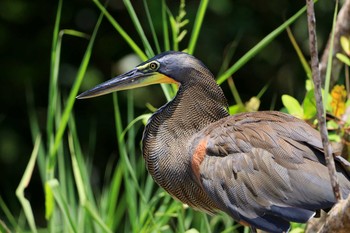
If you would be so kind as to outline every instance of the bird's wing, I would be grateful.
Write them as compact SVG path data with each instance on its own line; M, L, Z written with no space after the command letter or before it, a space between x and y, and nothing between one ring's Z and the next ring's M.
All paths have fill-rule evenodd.
M329 181L329 176L323 161L322 146L319 134L304 122L288 115L277 112L260 112L258 113L247 113L225 118L209 126L198 134L193 140L192 147L192 169L198 181L203 188L216 203L220 209L226 212L239 221L246 222L261 229L272 231L288 230L290 221L305 222L314 215L314 210L333 206L334 198Z

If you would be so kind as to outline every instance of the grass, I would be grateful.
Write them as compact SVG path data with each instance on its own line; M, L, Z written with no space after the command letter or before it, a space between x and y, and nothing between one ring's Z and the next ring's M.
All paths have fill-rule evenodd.
M103 18L114 27L119 34L127 43L132 51L144 60L163 50L184 50L193 55L195 50L199 34L201 30L208 4L208 0L201 1L196 17L193 23L186 19L186 11L184 0L180 3L178 15L174 17L164 0L161 1L162 29L162 38L157 37L153 24L152 15L147 6L147 1L143 0L147 17L146 20L152 33L152 41L149 41L134 9L131 1L123 1L143 45L138 45L128 33L98 0L92 0L101 13L91 37L74 30L64 30L60 28L63 0L59 0L58 5L52 41L50 80L48 102L47 123L45 135L46 141L41 140L38 118L34 109L32 93L28 92L30 122L34 144L33 153L16 192L18 198L22 206L24 214L18 218L13 215L0 197L0 207L7 219L6 225L0 224L4 228L14 229L18 232L52 232L162 232L168 233L175 232L237 232L243 228L226 215L221 214L211 217L193 210L174 200L155 184L147 172L142 161L134 159L137 157L135 148L139 146L139 142L135 141L136 129L134 123L140 120L147 119L150 115L135 116L132 95L128 95L126 121L132 123L126 127L122 124L125 113L122 117L117 93L113 94L115 129L119 151L118 160L115 167L107 165L105 174L105 182L102 188L98 190L92 186L90 179L92 172L91 158L85 157L81 148L74 117L73 110L77 95L90 61L96 36ZM89 42L73 85L67 97L63 96L57 84L60 64L60 54L64 36L78 37ZM35 221L36 214L33 210L31 204L25 197L24 192L31 178L35 165L39 168L42 183L42 187L45 193L45 207L47 226L40 230ZM304 7L279 27L269 34L232 66L227 65L218 79L219 84L223 83L235 72L250 60L306 11ZM180 49L180 41L188 34L182 27L188 23L192 23L193 27L187 47ZM176 92L176 87L169 85L162 85L163 92L168 100L172 98ZM233 95L239 100L239 94L232 84ZM224 63L229 65L230 55ZM159 46L163 40L163 49ZM155 45L154 49L151 44Z

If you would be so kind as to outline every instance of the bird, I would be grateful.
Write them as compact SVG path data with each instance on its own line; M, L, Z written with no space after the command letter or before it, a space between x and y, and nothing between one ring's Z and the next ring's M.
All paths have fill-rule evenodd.
M276 111L260 111L230 115L228 111L228 102L220 86L216 83L214 75L200 60L184 52L166 51L140 64L130 71L104 82L76 97L80 99L90 98L113 92L161 83L174 83L179 86L175 97L153 113L145 127L142 139L142 152L148 171L156 183L166 191L175 199L184 203L196 210L205 212L212 215L219 212L225 212L240 224L250 226L253 232L258 229L274 233L289 232L291 222L305 223L322 209L330 209L336 202L326 164L320 133L304 121L288 114ZM333 150L337 175L343 197L347 197L350 192L350 178L349 163Z

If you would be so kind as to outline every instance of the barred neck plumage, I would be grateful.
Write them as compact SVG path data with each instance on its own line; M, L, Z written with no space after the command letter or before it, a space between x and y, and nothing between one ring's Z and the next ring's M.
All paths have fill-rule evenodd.
M173 196L190 205L194 205L195 200L191 200L191 193L186 194L187 189L190 193L192 191L186 188L182 189L180 187L186 185L191 179L188 172L191 155L187 154L189 145L190 138L206 126L220 119L229 115L227 111L227 102L221 89L216 83L211 73L207 73L199 72L188 76L195 77L180 85L178 92L174 99L162 107L150 118L143 135L143 154L148 170L156 182ZM178 190L186 190L181 193ZM183 177L179 177L180 173ZM199 187L192 187L196 189Z

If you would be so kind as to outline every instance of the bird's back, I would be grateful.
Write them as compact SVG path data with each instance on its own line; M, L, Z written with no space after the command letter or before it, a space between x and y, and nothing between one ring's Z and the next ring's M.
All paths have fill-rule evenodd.
M332 207L335 201L323 153L322 144L319 133L305 122L283 113L270 111L268 112L246 113L224 118L208 126L197 134L193 140L192 157L196 164L194 171L197 175L198 182L202 184L204 189L215 202L220 209L229 214L238 221L246 222L258 228L273 232L282 232L289 229L289 222L305 222L314 215L315 211ZM343 196L348 196L350 192L349 172L345 167L343 160L336 160L337 173ZM206 148L202 154L195 153L199 146Z

